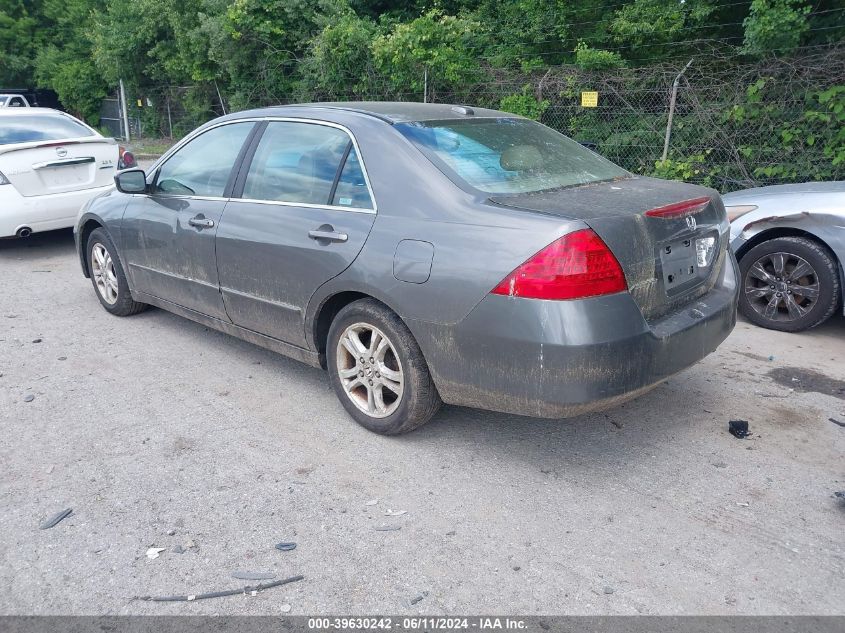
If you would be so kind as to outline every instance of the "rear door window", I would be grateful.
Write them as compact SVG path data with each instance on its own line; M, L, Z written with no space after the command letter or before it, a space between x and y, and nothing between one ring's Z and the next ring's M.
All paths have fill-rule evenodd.
M259 143L247 174L242 195L244 199L281 202L297 204L329 205L343 158L351 142L348 134L340 129L320 124L288 121L274 121L269 123ZM346 195L351 198L352 191Z
M251 121L228 124L208 130L190 141L178 150L160 167L156 180L155 191L157 195L212 197L222 197L236 161L246 139L255 124Z
M372 201L362 167L355 148L351 147L345 163L338 180L331 204L337 206L365 209L373 209Z

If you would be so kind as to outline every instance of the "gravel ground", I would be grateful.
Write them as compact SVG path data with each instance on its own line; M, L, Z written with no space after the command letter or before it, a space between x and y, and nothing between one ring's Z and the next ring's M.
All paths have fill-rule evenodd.
M845 428L828 420L845 421L845 319L839 316L810 333L786 336L741 323L719 351L640 399L614 410L563 421L537 420L445 406L433 422L411 435L389 439L368 433L348 419L321 372L156 309L120 320L100 308L89 282L81 276L69 232L57 232L0 244L0 418L4 439L0 447L0 614L282 614L363 613L660 614L845 614L842 594L845 505L832 492L845 489ZM235 570L306 576L303 581L257 594L186 603L146 603L134 596L200 593L248 584L229 576ZM729 418L747 419L754 435L741 441L726 432ZM68 506L74 513L50 530L38 530L39 522ZM296 541L294 552L273 549L279 541ZM152 546L167 548L156 560L145 555ZM384 523L400 530L377 531Z

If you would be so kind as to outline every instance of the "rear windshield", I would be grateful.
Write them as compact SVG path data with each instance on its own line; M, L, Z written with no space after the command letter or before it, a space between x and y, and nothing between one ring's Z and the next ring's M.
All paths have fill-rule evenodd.
M0 116L0 145L30 142L59 140L95 136L94 132L79 122L69 117L56 114L17 114Z
M543 125L526 119L507 118L412 122L397 124L396 128L411 141L450 178L487 193L506 194L526 193L580 185L631 176L626 171L565 136Z

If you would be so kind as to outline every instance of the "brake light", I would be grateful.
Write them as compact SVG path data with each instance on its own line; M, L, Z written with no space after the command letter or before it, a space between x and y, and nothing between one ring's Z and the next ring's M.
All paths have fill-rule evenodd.
M516 269L492 290L493 294L548 300L569 300L621 292L627 290L627 284L620 264L608 247L592 229L584 229L565 235L546 247Z
M705 196L663 206L646 211L645 215L650 217L665 218L682 218L699 213L710 203L710 198Z

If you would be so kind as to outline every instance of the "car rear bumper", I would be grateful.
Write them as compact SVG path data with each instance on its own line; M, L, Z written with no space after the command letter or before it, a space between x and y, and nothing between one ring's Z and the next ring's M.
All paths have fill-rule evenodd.
M15 236L21 228L28 228L35 232L66 228L74 226L80 208L93 197L113 189L113 184L102 187L91 188L78 191L27 197L21 196L12 185L0 185L0 237Z
M567 417L620 404L645 392L708 355L731 333L736 321L737 290L736 267L733 255L726 257L721 275L710 292L672 314L647 322L628 293L571 301L544 301L489 295L460 323L451 327L414 322L409 323L426 357L442 399L447 403L537 417Z

